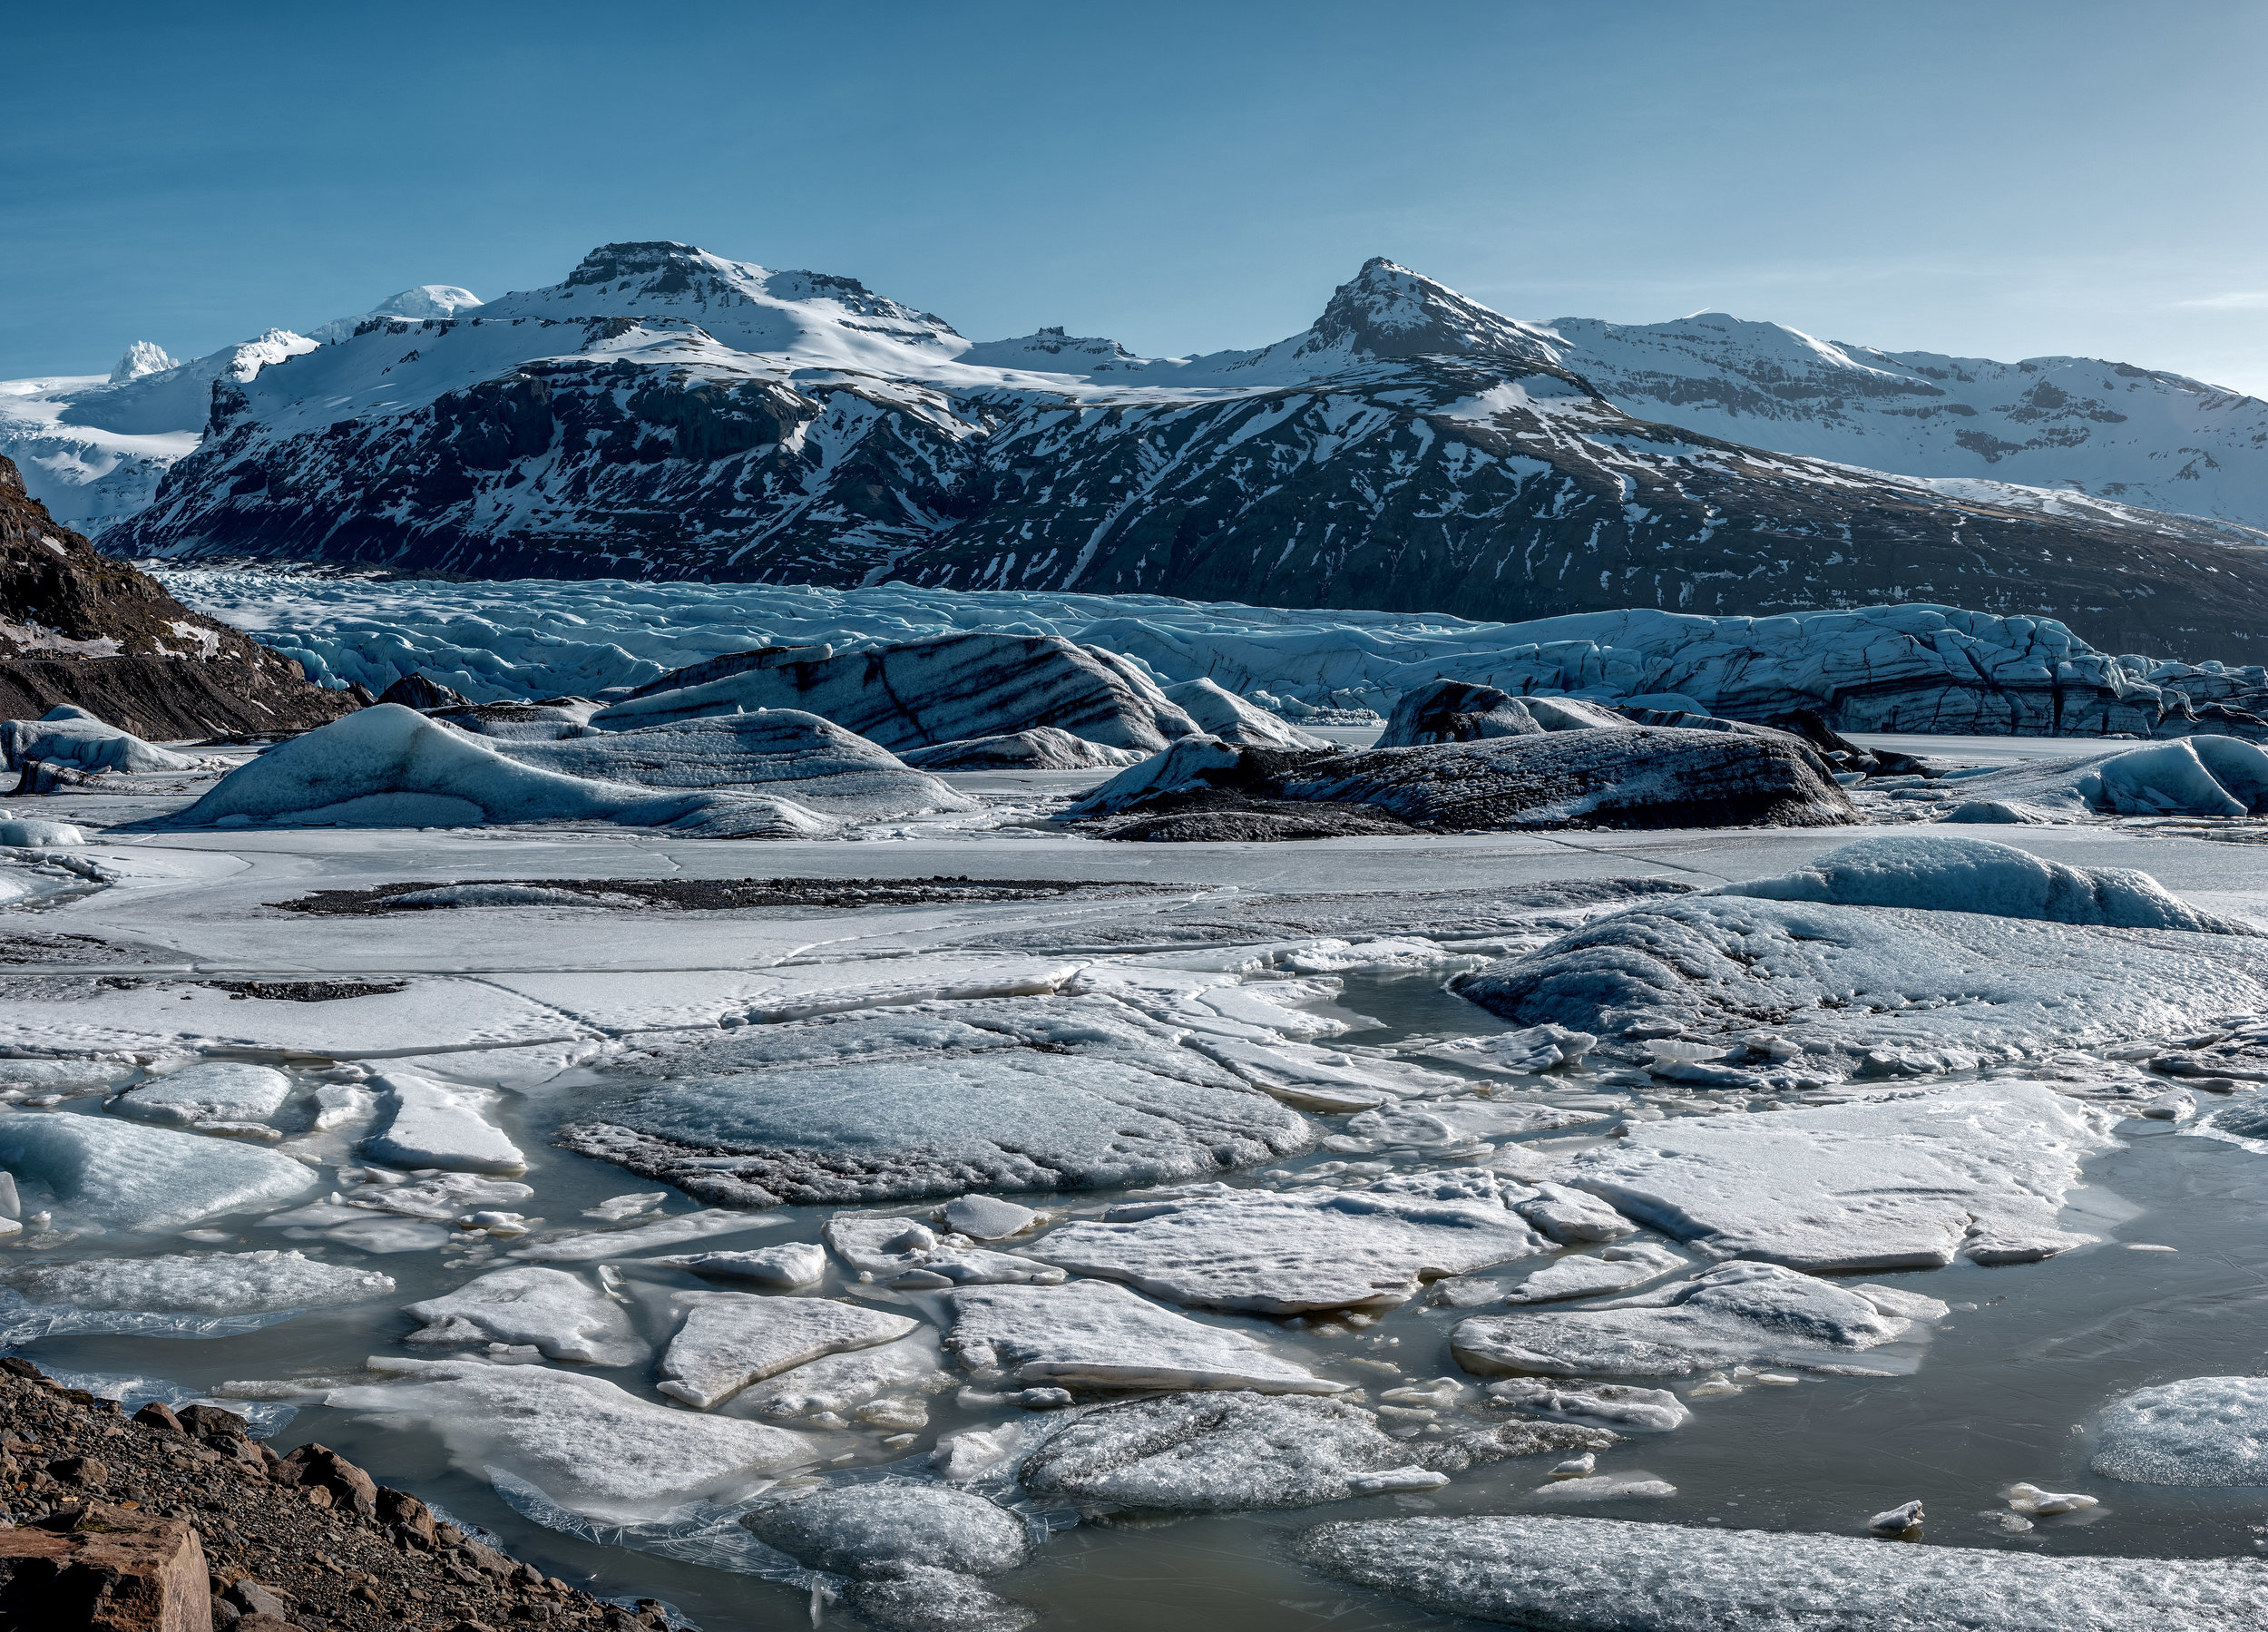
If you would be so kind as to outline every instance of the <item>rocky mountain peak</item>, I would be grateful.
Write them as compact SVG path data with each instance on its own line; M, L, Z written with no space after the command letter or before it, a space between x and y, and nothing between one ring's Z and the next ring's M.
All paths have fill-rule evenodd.
M1444 354L1485 354L1544 364L1556 361L1556 349L1541 329L1499 314L1434 280L1382 257L1373 257L1348 283L1340 285L1298 351L1301 357L1331 350L1375 358Z

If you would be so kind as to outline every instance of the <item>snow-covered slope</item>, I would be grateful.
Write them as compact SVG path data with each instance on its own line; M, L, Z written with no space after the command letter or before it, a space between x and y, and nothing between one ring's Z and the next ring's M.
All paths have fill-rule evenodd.
M2012 363L1829 343L1788 327L1710 311L1643 327L1563 318L1548 326L1552 357L1628 412L1751 445L1927 477L1971 477L2076 492L2154 509L2203 514L2258 527L2268 524L2268 402L2181 376L2092 358L2048 356Z
M214 381L248 382L264 368L308 353L323 342L349 337L363 325L392 318L445 318L480 303L470 291L452 286L430 285L396 294L366 313L332 321L304 336L279 327L185 363L177 360L153 341L133 341L107 376L92 375L0 381L0 454L14 458L32 496L45 503L56 519L92 535L149 504L168 468L197 446L209 419Z
M559 284L429 317L379 315L288 366L219 383L206 441L108 546L177 557L248 554L365 562L484 575L733 579L851 585L894 577L948 588L1165 593L1290 606L1363 606L1516 620L1639 605L1703 613L1773 612L1923 601L2064 620L2100 647L2243 653L2268 582L2268 533L1961 470L1885 475L1837 447L1829 457L1769 453L1673 425L1596 387L1606 366L1559 329L1512 320L1389 260L1368 261L1305 331L1262 349L1158 359L1056 330L973 346L942 320L841 277L772 270L669 242L598 249Z

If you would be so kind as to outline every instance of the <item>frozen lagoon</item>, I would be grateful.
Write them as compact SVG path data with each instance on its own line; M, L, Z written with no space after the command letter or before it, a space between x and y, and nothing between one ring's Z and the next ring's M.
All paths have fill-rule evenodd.
M23 869L29 905L0 916L0 1044L95 1051L184 1051L280 1066L301 1086L279 1145L215 1139L217 1148L316 1154L304 1202L337 1185L356 1138L384 1123L327 1128L308 1108L334 1060L496 1095L484 1107L524 1159L527 1197L494 1205L542 1222L533 1238L606 1228L598 1202L661 1189L665 1218L701 1205L622 1169L555 1148L554 1130L627 1091L608 1063L635 1051L739 1040L741 1023L855 1011L912 1000L943 1004L1059 988L1087 971L1097 988L1219 1028L1284 1016L1283 1033L1406 1085L1422 1070L1482 1086L1443 1041L1510 1029L1440 989L1479 960L1540 941L1584 910L1532 912L1525 931L1491 893L1538 884L1664 877L1703 886L1787 873L1866 832L1841 829L1331 840L1296 845L1110 846L1006 824L915 824L841 842L752 845L615 829L105 834L97 830L190 796L193 776L42 801L93 841L70 855L112 880ZM1930 1542L2028 1554L2178 1559L2253 1555L2261 1492L2244 1489L2121 1484L2090 1472L2095 1422L2113 1400L2181 1377L2244 1374L2261 1365L2268 1158L2244 1146L2185 1136L2180 1121L2126 1119L2062 1222L2104 1240L2039 1263L1850 1278L1925 1294L1953 1306L1918 1349L1918 1364L1892 1376L1765 1382L1690 1400L1692 1417L1598 1452L1598 1472L1644 1472L1677 1494L1598 1507L1550 1495L1544 1474L1558 1455L1479 1465L1326 1507L1190 1519L1162 1527L1105 1517L1055 1530L1022 1568L985 1582L1046 1626L1440 1625L1438 1617L1364 1590L1338 1586L1296 1561L1292 1543L1320 1521L1416 1515L1583 1513L1677 1525L1862 1535L1867 1516L1920 1498ZM224 1337L55 1336L24 1351L44 1366L211 1387L231 1379L334 1378L383 1390L364 1363L432 1357L402 1309L523 1261L520 1237L369 1254L347 1241L256 1227L270 1209L210 1221L220 1239L182 1241L178 1230L14 1246L15 1262L294 1247L397 1282L386 1296ZM461 1429L453 1438L304 1402L275 1443L318 1439L367 1466L381 1480L437 1499L550 1573L660 1598L709 1629L809 1624L807 1591L527 1519L476 1470L495 1461ZM393 884L559 879L1040 878L1138 886L1140 893L902 907L633 912L595 904L325 916L269 909L310 892ZM1313 1149L1223 1178L1269 1186L1330 1170L1337 1181L1487 1160L1481 1144L1546 1165L1678 1095L1603 1079L1486 1075L1495 1098L1419 1099L1438 1123L1432 1144ZM1481 1402L1485 1378L1435 1408L1383 1397L1459 1377L1450 1332L1481 1310L1422 1297L1356 1321L1296 1323L1171 1307L1177 1318L1246 1334L1311 1373L1442 1422L1480 1429L1504 1419ZM2268 921L2268 852L2187 836L2197 823L1998 829L1991 836L2066 865L2136 867L2213 914ZM875 1366L886 1393L920 1399L928 1422L904 1451L846 1410L844 1428L783 1422L846 1469L920 1471L937 1439L1003 1422L1051 1420L1015 1405L963 1401L952 1356ZM834 1207L787 1207L749 1214L745 1232L640 1248L643 1256L817 1242ZM1987 1518L2009 1485L2091 1492L2103 1506L2011 1536ZM713 1285L672 1271L625 1275L617 1305L658 1353L670 1294ZM1009 801L1092 783L1089 775L1009 772L950 779ZM1334 949L1276 920L1316 922L1325 893L1407 894L1398 934L1391 901L1349 903ZM236 997L219 983L365 983L401 990L325 1002ZM661 1410L653 1364L577 1369ZM1143 927L1179 918L1244 926L1177 953ZM1120 1192L1016 1193L1016 1202L1058 1216L1124 1200ZM937 1320L922 1293L860 1287L864 1302ZM1510 1287L1558 1248L1463 1277ZM1348 1139L1351 1116L1305 1111L1319 1139ZM825 1280L797 1295L836 1297L856 1283L832 1258ZM924 1215L933 1202L877 1203L890 1216ZM1458 927L1443 898L1471 897L1472 918ZM65 1100L51 1115L88 1114L100 1099ZM1411 939L1449 954L1407 961Z

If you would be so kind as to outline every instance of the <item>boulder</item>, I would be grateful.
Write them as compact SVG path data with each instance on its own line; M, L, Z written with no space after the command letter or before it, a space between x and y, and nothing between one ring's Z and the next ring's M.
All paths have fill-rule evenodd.
M127 1508L100 1502L62 1510L41 1523L0 1530L0 1627L42 1632L210 1632L212 1620L207 1567L199 1535L185 1520L156 1518Z

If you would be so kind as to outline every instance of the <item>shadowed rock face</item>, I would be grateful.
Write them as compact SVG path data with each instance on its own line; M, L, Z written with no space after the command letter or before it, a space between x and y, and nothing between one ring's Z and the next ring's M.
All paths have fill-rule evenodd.
M323 723L354 706L344 693L327 692L308 684L298 666L206 615L191 611L131 564L99 553L83 536L55 522L43 504L29 496L15 463L0 456L0 717L35 718L59 704L74 704L144 738L176 738L221 730L294 728Z

